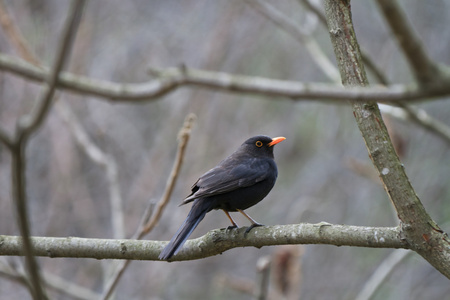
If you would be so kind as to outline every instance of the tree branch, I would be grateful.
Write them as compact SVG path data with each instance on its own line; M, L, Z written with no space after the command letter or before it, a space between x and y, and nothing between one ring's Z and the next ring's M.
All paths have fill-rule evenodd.
M229 92L236 92L257 95L286 97L295 100L312 100L345 101L349 100L358 101L381 101L385 103L391 103L409 101L426 101L431 99L450 95L450 79L446 85L435 86L423 89L415 85L392 85L386 88L382 87L373 87L345 89L341 86L319 83L305 83L231 74L219 72L211 72L187 68L158 69L154 68L152 72L162 77L150 82L138 84L124 84L92 79L84 76L78 76L65 72L61 73L58 83L58 87L75 93L100 97L113 101L130 101L134 102L156 100L179 87L189 85ZM36 67L22 60L5 55L0 54L0 69L37 82L44 82L49 75L48 70Z
M378 106L375 102L353 102L352 106L356 121L364 139L371 159L378 172L383 185L395 208L401 222L402 236L412 249L418 253L444 275L450 278L450 242L447 236L429 216L415 192L395 151L380 113ZM368 82L352 23L349 1L343 1L325 0L325 8L330 34L344 85L349 86L367 86Z
M183 249L173 260L181 261L199 259L220 254L228 250L239 247L258 247L291 244L325 244L339 246L349 246L379 248L408 248L408 244L400 237L400 227L372 227L341 225L335 225L323 222L316 224L301 223L303 224L269 226L259 227L254 229L245 235L246 227L231 230L223 229L212 230L202 237L187 241ZM167 242L130 240L96 239L69 237L65 238L49 237L31 237L36 256L51 257L51 258L62 257L106 259L154 260L159 262L158 255ZM23 256L21 237L0 235L0 255L13 256Z

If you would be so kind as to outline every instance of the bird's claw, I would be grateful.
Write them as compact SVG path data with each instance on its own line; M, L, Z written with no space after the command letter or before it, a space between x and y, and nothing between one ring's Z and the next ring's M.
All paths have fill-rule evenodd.
M227 231L229 231L236 228L240 228L236 225L231 225L227 227L226 230Z
M254 227L259 227L264 226L263 224L255 223L254 223L250 225L246 230L244 234L245 237Z

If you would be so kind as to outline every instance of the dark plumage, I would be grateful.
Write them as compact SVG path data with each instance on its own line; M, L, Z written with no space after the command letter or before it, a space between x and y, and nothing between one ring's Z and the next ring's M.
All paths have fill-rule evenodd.
M222 209L233 224L231 227L238 227L228 212L240 211L252 223L247 232L256 226L261 226L243 211L261 201L270 191L274 186L278 173L273 154L273 146L286 138L282 137L272 138L260 135L248 139L233 153L199 178L192 188L192 193L183 201L181 205L194 201L192 207L186 219L169 243L163 250L159 256L160 260L166 260L177 254L193 231L204 217L206 213L214 209Z

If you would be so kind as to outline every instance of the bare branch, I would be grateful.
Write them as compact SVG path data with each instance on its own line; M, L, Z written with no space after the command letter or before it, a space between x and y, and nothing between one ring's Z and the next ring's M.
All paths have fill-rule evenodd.
M392 103L406 101L428 101L433 98L442 97L450 95L450 84L422 89L415 85L392 85L386 88L382 87L350 88L345 89L339 85L335 85L316 83L305 83L231 74L219 72L213 72L191 69L167 69L163 70L154 68L152 73L157 73L161 78L147 83L137 84L123 84L100 80L96 80L81 76L77 76L69 73L61 73L58 83L59 87L76 93L106 98L113 101L130 101L134 102L156 100L179 87L189 85L229 92L238 92L247 94L289 98L295 100L310 100L345 101L349 100L358 101L381 101L385 103ZM5 55L0 54L0 69L37 82L43 82L48 75L48 71L34 66L22 60Z
M245 235L246 227L231 230L223 229L212 230L202 237L187 241L181 252L173 257L172 261L194 260L216 255L228 250L239 247L258 247L291 244L326 244L330 245L381 248L409 248L408 244L400 236L400 227L372 227L341 225L335 225L323 222L316 224L301 223L303 224L269 226L259 227L254 229ZM158 256L167 242L155 241L124 240L77 238L73 237L62 238L52 237L31 237L36 255L46 257L69 257L103 259L159 260ZM15 256L24 255L20 237L0 235L0 255Z

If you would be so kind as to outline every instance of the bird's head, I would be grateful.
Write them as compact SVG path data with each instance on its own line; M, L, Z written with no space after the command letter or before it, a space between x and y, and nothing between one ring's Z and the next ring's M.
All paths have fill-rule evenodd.
M258 135L260 136L255 136L248 139L241 145L241 149L253 155L258 156L266 156L273 157L273 146L286 139L285 137L281 137L271 138L268 136L262 135Z

